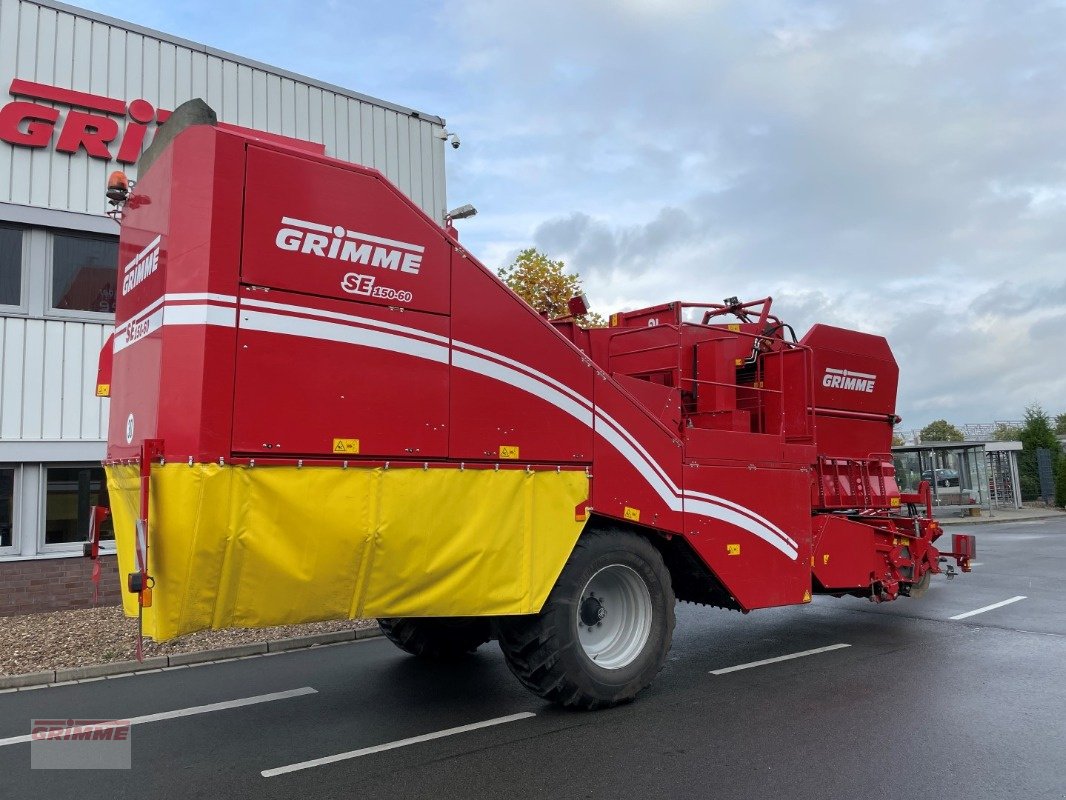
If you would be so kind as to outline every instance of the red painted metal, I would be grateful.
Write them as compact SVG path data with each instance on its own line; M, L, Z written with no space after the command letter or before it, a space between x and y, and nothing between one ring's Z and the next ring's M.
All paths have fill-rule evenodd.
M719 304L674 302L614 315L608 329L581 330L570 319L551 323L528 307L462 247L451 229L437 225L375 171L221 127L196 126L181 132L140 179L126 213L120 247L123 282L118 302L108 458L118 462L140 459L251 464L378 465L587 470L592 478L589 500L574 512L637 527L666 541L678 536L706 568L707 593L686 589L683 597L746 609L806 602L817 592L891 599L940 571L936 521L900 511L929 497L900 495L890 453L898 369L884 338L818 324L800 340L772 312L772 299ZM955 546L961 564L967 558L965 544Z

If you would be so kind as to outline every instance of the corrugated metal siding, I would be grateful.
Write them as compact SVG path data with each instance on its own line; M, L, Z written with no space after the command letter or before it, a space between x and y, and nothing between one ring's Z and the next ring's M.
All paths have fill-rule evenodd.
M0 356L4 365L0 382L0 439L43 440L101 440L106 438L108 407L108 400L95 397L96 369L99 353L111 330L109 325L80 322L0 317Z
M325 144L328 155L378 168L432 217L442 222L445 211L444 143L437 135L440 124L188 47L159 40L138 32L19 0L0 0L0 84L5 92L13 77L128 100L144 97L158 108L169 108L194 97L203 97L223 121ZM103 185L114 164L90 158L83 153L68 156L50 149L34 150L0 143L0 201L90 213L104 212Z

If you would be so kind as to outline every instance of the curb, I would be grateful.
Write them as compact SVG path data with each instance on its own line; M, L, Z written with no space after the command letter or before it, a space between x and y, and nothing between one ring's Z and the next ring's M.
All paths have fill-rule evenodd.
M1006 518L993 516L946 518L936 518L942 526L994 524L1008 524L1016 522L1037 521L1043 520L1066 519L1066 514L1041 514L1027 516Z
M382 635L379 629L376 627L318 634L245 644L207 650L146 658L142 661L120 661L5 676L0 676L0 691L12 691L25 688L39 688L44 686L66 684L115 676L159 671L167 668L211 663L335 644L378 637Z

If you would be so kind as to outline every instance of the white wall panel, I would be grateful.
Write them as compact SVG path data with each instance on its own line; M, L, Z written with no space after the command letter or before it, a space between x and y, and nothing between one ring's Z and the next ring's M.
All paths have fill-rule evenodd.
M169 109L193 97L203 97L223 121L322 143L328 155L378 168L432 217L441 220L446 209L442 120L199 45L68 7L27 0L0 0L0 105L15 99L6 93L15 78L127 101L144 98L157 108ZM111 327L101 323L40 318L40 310L48 308L47 247L43 233L32 233L25 241L30 272L25 287L31 316L0 317L0 446L52 441L97 442L106 437L107 401L95 397L97 355ZM87 153L63 154L54 150L69 108L57 103L61 116L48 148L33 149L0 142L0 203L102 216L106 175L119 164L90 158ZM114 117L123 131L127 120Z
M329 155L373 166L382 171L430 215L442 221L444 210L444 143L438 136L440 121L385 102L342 91L288 73L274 74L263 65L95 15L23 0L0 0L0 92L5 92L13 77L128 101L142 97L158 108L169 108L194 97L203 97L223 121L322 143ZM91 158L84 152L72 155L56 153L57 129L49 149L35 150L0 142L0 201L94 214L104 211L103 188L107 173L117 165Z
M81 322L0 317L0 357L2 361L2 378L0 382L0 438L30 440L101 440L106 438L108 400L95 397L96 375L99 352L111 331L111 326Z

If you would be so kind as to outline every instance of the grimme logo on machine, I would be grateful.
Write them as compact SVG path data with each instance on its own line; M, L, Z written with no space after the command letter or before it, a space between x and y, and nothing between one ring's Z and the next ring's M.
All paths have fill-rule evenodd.
M170 115L169 111L157 110L145 99L136 99L129 102L104 96L14 78L8 90L12 96L28 98L38 101L13 100L0 109L0 139L13 145L31 148L48 148L57 130L59 134L55 147L56 151L73 154L83 150L91 157L107 161L113 158L125 164L134 164L139 157L151 123L163 123ZM114 117L128 117L123 130ZM61 110L53 105L70 107L63 120ZM94 114L74 109L80 108L102 113ZM111 146L118 147L113 156Z
M331 226L284 216L281 220L282 226L276 234L275 243L279 249L306 254L328 259L418 275L424 252L423 246L349 230L342 226Z
M826 368L822 381L823 386L829 388L837 388L859 392L872 393L875 387L876 375L850 371L842 369Z
M151 275L158 269L159 261L159 250L162 236L158 236L128 263L123 270L122 291L123 297Z

